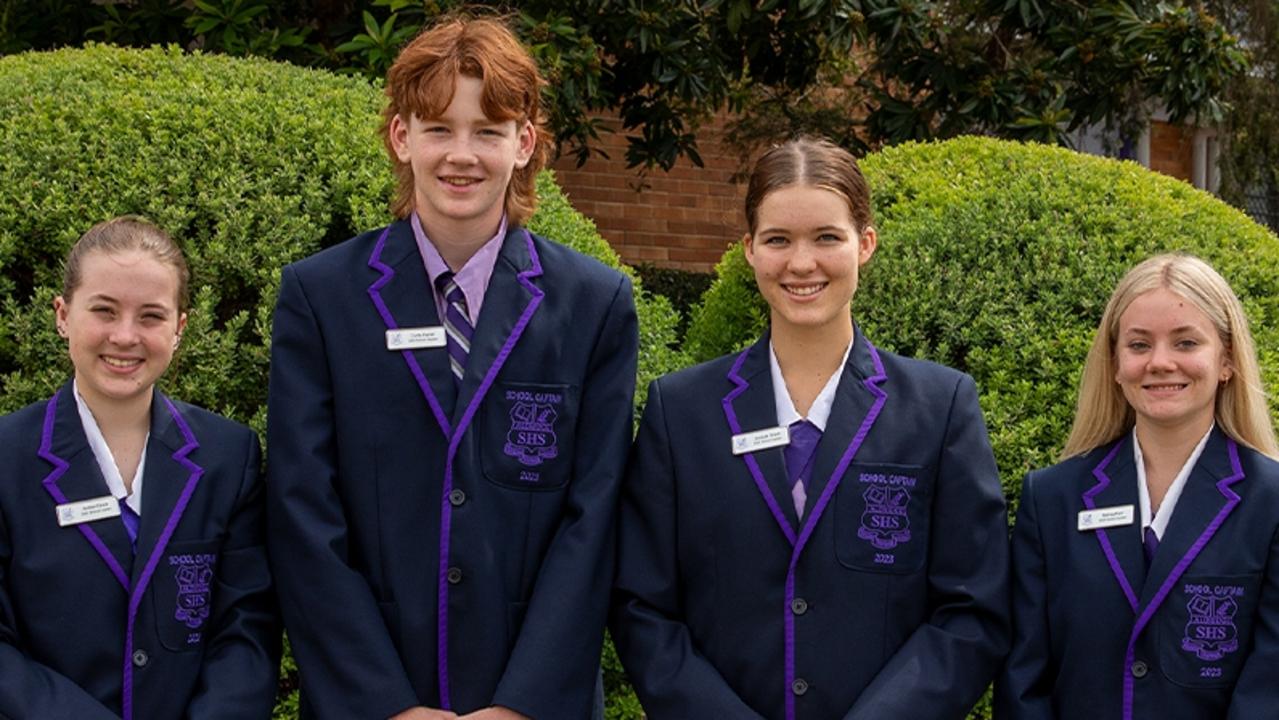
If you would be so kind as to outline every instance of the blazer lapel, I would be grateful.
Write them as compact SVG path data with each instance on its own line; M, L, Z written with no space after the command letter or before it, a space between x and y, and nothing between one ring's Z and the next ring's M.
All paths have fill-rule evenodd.
M467 361L467 368L453 414L455 428L468 423L467 412L475 412L471 406L482 400L511 351L539 306L545 293L535 282L542 274L542 269L531 239L525 229L517 227L508 230L484 298L481 314L478 318Z
M1214 429L1182 492L1151 565L1151 569L1140 595L1141 606L1150 606L1152 613L1166 596L1169 588L1177 582L1188 566L1212 537L1241 499L1229 486L1244 478L1238 461L1237 446L1218 429Z
M376 243L367 265L375 272L368 292L387 330L442 326L428 277L409 222L398 221L387 227ZM432 413L446 436L453 434L449 417L455 405L457 392L446 349L442 347L399 351L409 372L413 375Z
M722 400L731 435L737 435L777 427L778 420L769 359L770 333L766 331L762 338L740 355L727 376L734 388ZM776 447L743 454L739 456L746 465L760 492L783 532L793 545L797 539L799 525L784 462L784 447Z
M1082 494L1083 508L1088 510L1128 505L1132 505L1134 522L1130 525L1092 531L1111 573L1120 587L1134 612L1138 606L1138 592L1143 586L1146 574L1139 518L1139 504L1136 472L1133 459L1132 435L1130 430L1109 449L1092 471L1096 482Z
M133 569L133 584L139 593L143 592L168 544L203 473L202 469L187 456L200 446L169 400L156 389L152 400L150 437L148 441L143 486L143 502L135 562Z
M878 385L886 378L876 350L855 327L853 345L843 372L825 429L818 446L811 479L804 526L816 523L843 477L844 472L877 419L887 398Z
M110 495L95 456L88 443L75 401L72 385L69 381L48 401L38 455L51 465L51 471L42 481L55 506ZM83 536L127 593L130 586L129 573L133 558L131 545L122 520L116 517L80 524L75 527Z

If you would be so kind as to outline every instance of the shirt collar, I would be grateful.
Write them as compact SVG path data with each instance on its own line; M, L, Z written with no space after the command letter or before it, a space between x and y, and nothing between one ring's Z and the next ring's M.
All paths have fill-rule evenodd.
M1134 459L1137 477L1142 528L1152 527L1158 537L1162 539L1176 505L1194 467L1198 461L1215 426L1215 422L1200 440L1170 485L1158 510L1152 518L1150 495L1144 465L1143 455L1137 435L1135 426L1132 432Z
M837 389L853 345L851 339L840 364L813 402L806 419L820 430L825 431ZM779 427L789 427L793 422L803 419L796 410L785 383L772 343L770 338L769 349L769 362Z
M454 280L465 296L469 318L473 326L477 323L484 297L493 274L508 227L507 216L503 214L496 234L483 244L463 267L455 272ZM437 306L442 307L443 299L435 285L436 277L451 270L425 231L416 212L410 212L410 223L437 302Z
M127 492L116 462L96 420L87 404L79 392L77 383L73 379L73 393L81 423L87 440L97 462L110 494L118 500L124 499L135 512L141 514L142 488L146 456L146 446L149 441L149 431L145 440L137 468L132 483L132 495Z

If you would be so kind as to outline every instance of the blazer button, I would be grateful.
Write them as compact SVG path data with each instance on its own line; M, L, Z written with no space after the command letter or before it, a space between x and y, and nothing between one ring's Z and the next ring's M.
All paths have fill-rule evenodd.
M466 500L466 495L464 491L460 489L453 489L449 494L449 500L452 506L461 506Z
M1149 671L1148 665L1144 661L1138 660L1131 665L1131 673L1133 677L1139 679L1145 677Z
M146 666L149 662L149 655L145 650L139 649L132 654L132 661L135 666L141 668Z
M802 598L796 598L792 600L791 605L792 612L796 615L802 615L806 613L809 607L807 602Z
M447 570L446 575L448 583L454 585L459 584L462 580L462 571L456 567L452 567Z
M802 678L797 678L792 684L792 690L795 695L800 696L804 695L809 690L809 684Z

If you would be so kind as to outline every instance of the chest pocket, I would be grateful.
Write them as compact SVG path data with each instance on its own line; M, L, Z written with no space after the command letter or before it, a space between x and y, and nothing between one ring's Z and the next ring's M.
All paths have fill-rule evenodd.
M518 383L497 383L490 391L481 411L481 462L484 474L489 481L502 486L524 490L557 489L567 484L571 475L580 388L570 385Z
M154 602L158 636L163 646L170 651L179 652L201 649L210 623L216 584L219 540L170 543L151 580L151 594Z
M1181 685L1207 687L1233 685L1252 646L1252 628L1261 579L1256 575L1213 576L1185 575L1175 585L1158 612L1160 665L1167 679Z
M843 478L835 496L836 554L841 564L854 570L899 574L913 573L922 569L927 559L931 505L935 475L931 467L912 465L851 463Z

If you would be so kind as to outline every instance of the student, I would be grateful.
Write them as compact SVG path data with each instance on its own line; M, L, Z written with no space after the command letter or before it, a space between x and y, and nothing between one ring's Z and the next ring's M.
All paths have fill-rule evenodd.
M823 140L799 139L772 149L758 161L748 183L744 249L770 313L770 331L745 351L663 377L652 384L624 490L619 525L619 566L610 625L619 653L650 719L692 719L962 718L992 680L1007 643L1007 544L1003 497L972 379L946 367L900 357L874 346L854 324L850 310L860 271L877 247L867 184L849 153Z
M543 82L532 59L507 28L493 19L449 18L426 30L404 49L388 73L384 134L399 182L394 222L284 268L274 327L269 408L269 533L288 634L300 668L304 718L519 718L580 720L602 711L595 692L614 556L613 523L620 478L629 441L638 337L631 285L624 275L524 229L536 199L533 179L548 155L538 98Z
M1158 720L1274 717L1279 697L1279 465L1272 459L1279 455L1249 329L1240 303L1224 279L1203 261L1187 255L1159 255L1136 266L1120 282L1106 306L1083 372L1075 421L1060 464L1030 473L1025 479L1014 534L1014 646L996 691L996 717L1018 720L1091 718Z
M67 342L75 376L51 397L0 419L0 718L146 719L268 718L275 699L280 631L266 562L258 437L246 427L166 396L154 387L171 362L186 323L188 269L179 248L162 230L136 217L122 217L94 226L74 245L66 261L63 292L54 302L58 332Z

